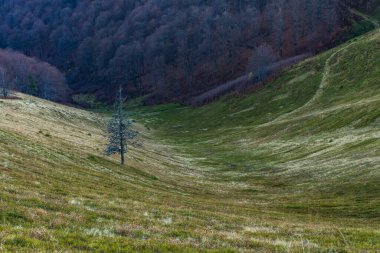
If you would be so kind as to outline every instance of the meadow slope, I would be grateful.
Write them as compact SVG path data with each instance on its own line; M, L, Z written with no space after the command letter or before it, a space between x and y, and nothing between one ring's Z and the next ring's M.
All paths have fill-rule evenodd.
M131 148L126 168L120 168L116 157L103 157L103 149L106 143L105 126L105 114L85 111L18 94L20 100L0 100L0 252L7 252L221 252L377 252L380 248L380 30L368 34L299 64L286 71L276 80L254 94L228 96L219 101L197 109L174 105L143 107L131 103L128 107L134 114L143 142L142 148Z

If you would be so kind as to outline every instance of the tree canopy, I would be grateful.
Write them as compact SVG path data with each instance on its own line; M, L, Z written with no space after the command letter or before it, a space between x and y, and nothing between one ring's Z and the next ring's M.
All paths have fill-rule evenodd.
M33 0L0 0L0 47L13 49L38 58L55 66L67 76L70 87L76 92L96 92L100 98L111 99L119 84L124 85L124 90L130 94L139 95L152 92L168 99L183 99L240 76L254 60L251 56L255 50L263 44L267 45L275 56L279 59L314 50L324 46L338 33L343 25L340 4L341 0L220 0L110 0L106 1L102 0Z

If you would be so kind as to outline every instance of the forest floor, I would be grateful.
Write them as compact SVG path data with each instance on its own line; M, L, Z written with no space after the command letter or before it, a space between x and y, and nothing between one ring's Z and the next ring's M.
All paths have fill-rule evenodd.
M120 167L116 157L104 157L103 152L107 139L105 125L108 114L81 110L20 94L20 100L0 100L0 252L247 252L380 252L380 31L376 30L320 55L297 64L261 90L253 94L231 95L211 104L194 109L177 105L142 107L135 101L127 106L137 123L136 127L141 133L142 146L130 150L125 169Z

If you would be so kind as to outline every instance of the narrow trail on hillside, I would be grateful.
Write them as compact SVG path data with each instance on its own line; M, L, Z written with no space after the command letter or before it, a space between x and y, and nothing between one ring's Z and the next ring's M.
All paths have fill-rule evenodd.
M336 51L326 60L325 65L322 76L322 79L318 88L318 89L314 95L307 103L291 112L282 115L278 117L272 121L262 125L268 125L279 122L286 121L292 116L308 108L323 95L324 88L329 84L329 78L331 71L331 67L332 67L331 63L335 57L336 56L340 53L344 51L354 44L356 42L353 42ZM338 62L339 64L339 60L338 58Z
M323 114L330 113L337 111L346 110L344 109L359 107L373 103L380 101L380 97L379 95L375 95L375 96L367 98L368 99L362 99L356 102L352 103L348 103L342 104L325 109L312 111L313 112L298 115L298 116L286 119L280 120L271 121L267 123L260 125L257 126L257 128L265 127L266 126L275 124L279 124L292 121L304 119L313 116L318 116Z
M368 21L373 24L375 28L380 28L380 23L375 19L374 18L367 15L355 9L348 7L351 13L356 15Z

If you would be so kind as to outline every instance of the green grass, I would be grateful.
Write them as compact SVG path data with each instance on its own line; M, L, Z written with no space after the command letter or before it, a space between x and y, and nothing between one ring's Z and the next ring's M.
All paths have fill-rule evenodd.
M230 95L209 105L194 109L177 105L143 107L133 104L128 107L136 120L144 145L140 148L131 148L125 169L119 166L116 157L104 157L102 153L106 142L105 125L106 110L87 112L23 95L21 100L9 100L0 102L0 252L375 252L380 249L380 147L380 31L378 30L299 64L286 71L260 91L252 94Z
M379 27L380 21L380 11L376 10L372 11L372 13L364 13L354 9L350 9L351 13L355 15L357 17L361 19L359 20L352 20L352 25L348 34L348 38L352 38L363 35Z
M378 223L380 215L380 188L379 184L380 154L380 67L380 32L376 31L300 64L283 74L275 81L255 94L235 96L228 96L212 104L195 109L174 105L166 105L140 109L141 118L149 128L158 129L156 136L174 147L177 152L190 156L203 172L207 170L212 180L246 184L253 187L241 192L252 192L255 199L262 197L262 201L269 198L273 209L289 213L298 213L306 215L310 212L323 218L346 219L351 218ZM330 71L324 88L319 87L328 61Z

